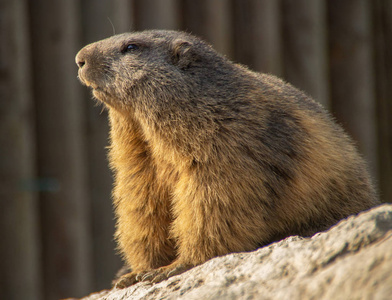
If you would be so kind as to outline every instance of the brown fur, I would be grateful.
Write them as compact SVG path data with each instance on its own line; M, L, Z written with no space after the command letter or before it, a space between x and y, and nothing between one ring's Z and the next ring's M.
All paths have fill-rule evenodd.
M253 72L245 67L232 63L196 37L176 31L148 31L119 35L88 45L79 52L76 58L81 81L92 88L95 97L105 103L109 110L111 131L110 163L115 175L114 200L117 217L117 229L116 236L120 250L133 271L122 278L117 286L123 287L140 280L160 281L216 256L234 252L253 250L274 240L294 234L308 235L327 228L343 218L369 208L377 204L376 196L364 164L351 140L320 105L292 86L273 76ZM135 49L126 50L129 44L137 45Z

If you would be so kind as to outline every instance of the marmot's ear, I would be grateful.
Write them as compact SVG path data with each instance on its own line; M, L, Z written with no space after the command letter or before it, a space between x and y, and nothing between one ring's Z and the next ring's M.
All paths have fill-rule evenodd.
M193 50L193 46L191 42L185 41L180 39L176 39L178 40L173 41L171 49L172 54L172 58L173 64L178 65L181 69L185 69L189 67L191 63L196 59L195 54Z

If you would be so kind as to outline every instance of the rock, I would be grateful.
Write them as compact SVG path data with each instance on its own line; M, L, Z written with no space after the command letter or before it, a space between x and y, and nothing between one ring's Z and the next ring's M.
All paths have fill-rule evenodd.
M115 289L94 294L84 298L84 300L103 299L109 300L130 299L243 299L378 299L392 299L392 205L383 205L342 221L326 232L319 233L310 238L291 237L249 253L237 253L215 258L182 274L157 284L140 283L123 290Z

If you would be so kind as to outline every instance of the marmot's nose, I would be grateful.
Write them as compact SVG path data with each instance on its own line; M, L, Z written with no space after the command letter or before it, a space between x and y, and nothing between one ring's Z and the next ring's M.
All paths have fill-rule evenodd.
M81 60L79 60L78 59L77 64L79 67L80 68L81 68L85 65L85 61Z
M81 68L86 64L85 51L82 51L85 49L83 49L79 51L75 58L75 61L79 68Z

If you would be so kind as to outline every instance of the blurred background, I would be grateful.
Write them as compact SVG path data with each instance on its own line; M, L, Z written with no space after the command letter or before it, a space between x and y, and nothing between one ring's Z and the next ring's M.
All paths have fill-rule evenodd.
M111 200L112 176L107 164L105 148L108 144L107 112L93 102L89 91L78 82L74 57L78 50L86 44L121 32L154 28L186 30L204 38L233 60L247 65L254 70L276 74L305 91L330 110L339 122L355 139L368 163L383 202L392 202L392 1L385 0L141 0L0 0L0 286L0 299L57 299L70 296L79 297L98 290L108 288L116 272L122 265L120 258L115 254L114 223Z

